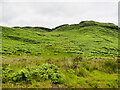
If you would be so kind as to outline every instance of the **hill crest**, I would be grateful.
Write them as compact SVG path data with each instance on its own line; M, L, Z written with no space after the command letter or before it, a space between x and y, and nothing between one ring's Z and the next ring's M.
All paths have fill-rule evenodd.
M71 25L67 24L60 25L56 27L51 29L49 28L36 26L34 27L28 26L22 27L16 26L12 28L16 28L27 29L33 28L34 29L41 29L47 31L51 31L65 29L70 29L68 30L74 29L78 29L83 27L92 26L98 26L112 29L117 29L118 31L118 26L112 23L102 23L94 21L82 21L78 24L69 24Z

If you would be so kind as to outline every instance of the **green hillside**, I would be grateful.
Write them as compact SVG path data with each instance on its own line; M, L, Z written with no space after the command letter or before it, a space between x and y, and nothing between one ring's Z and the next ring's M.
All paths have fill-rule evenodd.
M7 27L1 26L2 28L2 40L3 74L3 86L4 88L8 86L13 88L20 87L24 88L27 87L37 88L40 87L71 87L92 88L90 87L99 88L106 88L104 87L110 88L114 88L118 87L117 68L117 62L116 60L119 55L118 52L120 50L118 47L118 34L120 30L115 24L109 23L101 23L93 21L83 21L78 24L74 24L70 25L67 24L56 27L52 29L47 28L43 27L32 27L28 26L24 27ZM108 77L110 78L105 78Z
M119 31L116 25L112 24L107 24L90 21L85 21L87 22L82 22L79 24L67 25L63 25L52 30L45 30L44 28L26 27L16 28L2 27L2 36L3 42L2 40L3 45L2 50L3 48L3 55L23 55L25 54L30 55L34 55L41 56L39 55L55 56L68 55L72 55L76 54L87 58L115 58L119 55L117 55L118 47L118 31Z

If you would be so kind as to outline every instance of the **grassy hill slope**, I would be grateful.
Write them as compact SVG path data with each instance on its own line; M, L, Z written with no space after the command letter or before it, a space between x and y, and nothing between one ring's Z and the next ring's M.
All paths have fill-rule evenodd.
M84 21L77 24L67 25L69 24L62 25L52 29L41 27L15 27L13 28L0 26L2 27L2 56L3 54L2 63L2 87L5 88L118 88L118 70L117 66L118 64L116 58L119 56L118 51L120 50L118 47L118 34L120 30L117 26L111 23L101 23L93 21Z
M72 55L76 54L87 58L105 58L110 57L108 58L113 58L117 57L118 45L118 34L119 30L116 25L112 24L104 24L92 21L84 21L79 24L67 25L63 25L50 30L50 29L44 30L46 29L41 28L29 27L15 28L3 27L2 31L2 35L3 41L2 40L3 46L3 55L5 54L11 55L15 54L16 55L21 55L25 54L30 55L40 55L55 56L68 55Z

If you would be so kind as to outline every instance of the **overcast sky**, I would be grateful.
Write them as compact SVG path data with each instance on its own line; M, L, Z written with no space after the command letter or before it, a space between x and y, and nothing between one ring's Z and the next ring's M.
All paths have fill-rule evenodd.
M117 25L118 25L118 0L104 0L104 2L101 0L98 3L98 0L97 1L93 0L90 3L90 0L85 0L84 2L76 0L66 0L66 2L65 2L62 0L62 2L59 1L55 2L55 0L49 0L49 3L48 0L44 0L44 3L43 0L29 0L29 3L28 0L0 0L0 15L2 15L0 18L0 25L9 26L40 26L49 28L53 28L60 25L65 24L76 24L82 21L90 20L99 21L97 22L113 23Z

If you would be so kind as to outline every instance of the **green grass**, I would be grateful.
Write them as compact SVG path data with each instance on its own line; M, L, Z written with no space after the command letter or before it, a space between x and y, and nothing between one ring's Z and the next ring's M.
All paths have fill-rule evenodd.
M101 23L93 21L83 21L82 23L69 25L68 24L56 27L56 28L51 29L40 27L17 27L13 28L0 26L2 27L2 54L3 82L2 87L5 88L41 88L53 88L51 87L58 88L63 88L61 87L70 88L117 88L118 86L118 76L117 62L116 60L119 55L118 51L120 50L118 47L118 34L120 30L117 26L111 23ZM49 66L52 65L56 67L59 71L59 73L54 72L54 69L50 69ZM45 70L41 69L45 65L47 65ZM43 74L39 71L43 70L44 74ZM48 72L52 73L51 77ZM42 80L41 76L42 77L43 75L44 79ZM36 78L33 76L36 75Z
M4 88L10 87L15 88L15 87L22 88L29 87L36 88L45 87L49 88L54 87L64 87L77 88L81 87L82 88L118 88L118 75L116 71L114 72L112 69L114 69L113 65L111 64L108 65L111 67L112 72L108 72L110 71L104 67L106 67L106 65L103 60L94 60L82 59L82 61L74 61L74 58L51 58L35 57L27 56L23 57L15 57L3 59L3 75L6 75L8 76L6 77L3 76L3 81L4 81L5 78L5 82L3 82L3 85ZM36 79L35 77L31 75L35 75L35 74L39 76L39 73L41 76L40 70L36 68L38 68L44 65L45 63L49 63L47 64L50 65L52 64L58 67L59 71L60 69L59 73L63 75L62 79L62 83L58 84L54 83L53 82L54 79L49 79L49 78L44 80L36 76ZM22 69L26 75L29 75L25 78L28 78L28 80L21 79L24 81L19 80L19 82L14 81L13 78L13 77L21 75L22 74L17 74L21 72ZM111 62L116 65L117 64L116 61L112 60L109 60L110 63L112 63ZM73 67L76 66L76 68ZM76 62L77 64L74 63ZM117 68L116 69L117 71ZM33 71L34 70L36 71ZM30 77L29 76L30 74ZM30 82L29 80L30 79Z

